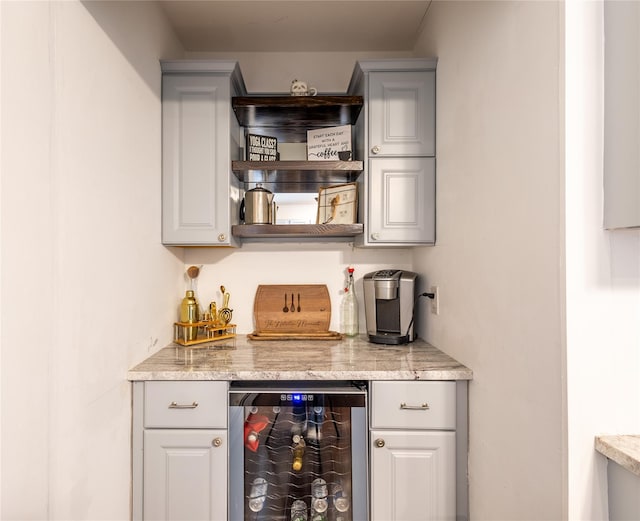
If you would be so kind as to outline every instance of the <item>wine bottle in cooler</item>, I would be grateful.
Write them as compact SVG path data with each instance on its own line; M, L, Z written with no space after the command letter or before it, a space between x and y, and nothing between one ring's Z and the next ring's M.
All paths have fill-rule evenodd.
M248 503L249 509L253 512L257 512L261 511L264 505L266 498L268 486L268 482L263 478L259 477L254 479L251 489Z
M322 437L322 429L324 418L324 407L320 405L315 405L313 408L312 413L307 425L307 434L306 438L308 443L312 445L318 446Z
M316 511L313 507L311 510L311 516L310 521L327 521L327 515L326 511L320 512Z
M298 404L294 403L292 408L291 415L291 435L293 436L298 435L302 436L306 436L307 432L308 417L308 413L306 405Z
M316 478L311 485L311 490L312 500L311 504L312 508L312 513L324 514L328 508L328 502L327 498L328 494L327 483L323 478Z
M292 437L293 444L292 449L292 469L297 472L301 470L303 465L303 458L305 450L305 442L303 437L297 434Z
M333 502L335 509L339 512L345 512L349 510L350 505L350 501L343 488L342 484L338 482L333 486L332 490Z
M291 507L291 521L307 521L308 519L307 506L305 502L301 500L295 500Z

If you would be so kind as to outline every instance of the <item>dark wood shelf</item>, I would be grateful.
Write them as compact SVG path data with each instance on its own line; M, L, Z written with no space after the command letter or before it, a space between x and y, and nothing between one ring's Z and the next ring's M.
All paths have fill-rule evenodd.
M232 226L232 235L236 237L247 238L343 238L354 237L363 233L365 227L360 223L354 224L292 224L274 225L268 224L236 225Z
M307 128L352 124L356 122L363 105L363 96L244 96L246 97L232 97L232 107L241 126L248 127L284 127L295 126Z
M354 182L359 177L363 170L363 161L232 161L232 170L234 174L242 183L269 183L274 185L277 191L299 191L304 192L317 190L317 186ZM312 190L296 190L297 184L302 188L309 186Z
M363 106L363 96L343 96L248 96L232 98L232 106L240 126L245 127L249 133L260 133L271 136L286 142L306 142L307 130L312 129L344 125L354 125L357 120Z
M353 176L358 177L364 168L364 163L361 161L231 161L231 169L236 176L241 181L245 181L248 172L253 174L261 172L268 175L287 176L292 177L307 176L307 178L314 176L321 177L330 177L332 173L341 176Z

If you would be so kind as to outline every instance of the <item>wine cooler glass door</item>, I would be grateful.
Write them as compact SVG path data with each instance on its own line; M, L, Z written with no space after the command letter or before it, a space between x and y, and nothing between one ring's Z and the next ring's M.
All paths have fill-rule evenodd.
M230 484L229 497L230 519L282 521L350 521L367 519L366 417L366 390L349 387L343 390L314 389L301 391L285 389L230 393Z

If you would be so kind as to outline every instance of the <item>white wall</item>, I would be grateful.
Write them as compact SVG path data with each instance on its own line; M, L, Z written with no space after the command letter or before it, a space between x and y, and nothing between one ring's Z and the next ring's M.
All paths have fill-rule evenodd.
M428 315L419 330L422 336L475 371L470 387L470 449L469 466L471 519L480 520L557 520L563 518L563 362L563 201L562 141L561 126L561 2L458 2L433 1L415 54L437 55L437 161L437 246L415 250L414 267L440 288L440 316Z
M321 93L345 93L356 61L360 59L397 58L409 56L411 52L395 52L215 52L199 53L189 52L184 55L189 58L235 59L239 62L247 88L250 93L288 93L293 79L306 80L308 85L316 88Z
M49 414L47 408L50 360L49 339L54 324L50 311L53 300L52 263L43 261L42 251L51 252L53 247L51 220L53 213L51 197L52 183L48 173L51 150L50 133L52 115L50 110L52 94L44 84L49 75L48 58L49 11L40 4L20 5L1 3L1 33L2 127L0 184L1 194L1 284L0 379L2 401L0 405L1 439L2 518L43 519L47 512ZM37 312L41 337L31 334L32 314ZM21 49L20 55L10 52L13 45ZM11 497L20 497L23 504L19 506ZM28 491L26 498L20 491Z
M638 434L640 426L640 230L603 231L603 48L603 2L570 1L566 5L566 211L567 377L568 515L569 519L607 519L606 459L593 450L594 436L598 434Z
M180 283L184 264L178 254L160 246L160 88L159 57L178 57L181 51L160 11L152 3L124 4L65 2L0 2L2 30L2 138L1 365L2 417L1 448L2 500L0 517L4 519L125 519L129 518L130 456L130 390L125 371L170 340L173 311L167 297Z
M206 307L212 300L216 301L219 308L222 301L220 289L222 284L231 295L230 306L233 310L233 320L239 333L249 333L254 330L253 313L254 298L258 284L326 284L330 294L332 310L330 328L334 331L340 331L340 305L346 281L346 269L350 264L355 267L356 294L359 298L359 326L361 332L365 332L364 308L362 278L368 272L390 267L411 270L411 255L408 249L390 249L375 252L354 248L348 244L320 244L312 245L300 243L266 244L245 244L240 250L218 249L190 249L185 252L186 264L203 265L197 282L199 302ZM175 295L176 314L180 300L184 295L184 288L180 293Z

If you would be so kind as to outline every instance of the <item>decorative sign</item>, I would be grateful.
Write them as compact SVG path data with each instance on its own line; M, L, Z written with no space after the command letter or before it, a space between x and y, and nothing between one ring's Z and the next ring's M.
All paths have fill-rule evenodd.
M247 151L246 155L247 161L273 161L277 160L278 153L277 152L277 138L273 137L256 135L252 134L247 134Z
M346 184L330 186L319 190L318 205L317 224L354 224L357 220L357 183Z
M348 125L333 127L307 131L307 160L340 160L344 158L350 159L351 145L351 131L352 127Z

